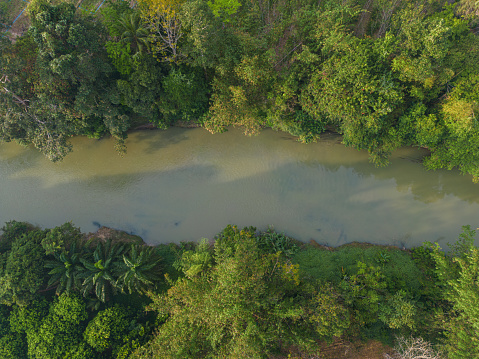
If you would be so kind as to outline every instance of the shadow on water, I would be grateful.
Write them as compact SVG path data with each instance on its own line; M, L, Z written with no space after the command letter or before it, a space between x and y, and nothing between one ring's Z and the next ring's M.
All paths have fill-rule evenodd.
M16 172L18 170L22 170L26 166L30 166L39 162L45 160L45 156L37 149L33 146L23 146L13 142L9 143L0 142L0 167L2 170L0 174L1 175L11 174Z
M159 129L145 131L145 130L132 131L129 136L127 140L127 146L137 144L141 142L143 151L147 154L155 153L164 148L174 145L178 144L189 139L188 134L184 129L175 128L171 128L167 130L157 130ZM147 146L143 145L147 144Z
M356 161L352 165L346 160L342 163L331 163L313 160L303 162L305 166L312 167L323 167L333 172L340 170L342 168L350 168L357 176L362 178L373 177L379 180L394 180L398 191L406 193L410 191L414 195L414 199L427 203L433 203L447 196L453 196L469 203L479 203L479 184L474 184L470 175L462 175L457 168L449 171L444 169L434 170L427 170L423 165L421 161L403 157L404 158L392 158L391 162L388 166L382 167L378 167L366 160Z

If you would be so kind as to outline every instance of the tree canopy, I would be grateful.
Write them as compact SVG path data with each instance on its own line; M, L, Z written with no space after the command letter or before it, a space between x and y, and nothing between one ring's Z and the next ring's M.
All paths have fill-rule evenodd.
M0 49L1 87L0 139L34 145L52 160L60 160L72 149L67 139L75 134L98 138L108 133L118 139L118 148L123 151L127 130L133 124L149 121L161 128L187 121L213 132L223 132L230 126L242 126L246 134L256 134L266 127L287 131L303 142L315 141L326 129L342 133L344 145L368 150L372 162L385 166L392 151L402 146L426 147L432 153L423 162L428 169L457 168L479 180L479 155L477 135L477 77L479 73L478 7L473 1L419 0L369 1L365 0L325 1L318 2L309 0L255 2L191 0L142 0L133 8L123 1L109 0L95 16L75 11L74 6L61 1L52 4L45 0L37 0L28 6L31 29L13 43L2 37Z

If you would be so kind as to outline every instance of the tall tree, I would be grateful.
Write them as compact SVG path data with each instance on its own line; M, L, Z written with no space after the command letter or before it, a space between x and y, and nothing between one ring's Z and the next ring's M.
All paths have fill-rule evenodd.
M155 248L142 245L136 245L132 245L127 253L123 254L123 263L120 262L118 271L119 275L116 286L123 290L126 288L130 294L135 293L141 293L154 286L154 282L161 279L159 263L161 259L156 253Z
M479 298L479 287L477 282L479 274L479 250L474 244L476 232L468 226L464 226L459 241L452 248L452 253L445 256L437 244L433 246L431 254L436 264L436 272L444 291L444 298L453 305L453 310L450 314L449 320L446 324L446 329L448 356L453 359L466 358L475 358L479 356L479 309L477 305Z
M135 353L134 358L152 358L160 355L165 358L244 357L262 358L282 346L293 344L306 348L314 347L314 339L319 333L314 330L329 314L331 326L322 328L321 337L339 334L337 322L345 319L339 306L329 305L335 303L334 296L329 304L313 295L302 287L296 267L282 257L280 253L272 254L265 254L260 251L253 231L246 229L241 231L234 227L228 227L215 242L214 255L215 266L204 265L206 247L197 253L186 256L181 261L192 261L181 265L189 278L180 278L165 295L151 295L153 302L151 306L166 322L159 327L157 336L147 345ZM326 296L327 291L323 291L322 297Z
M45 253L41 245L41 242L45 235L44 231L37 230L33 230L15 239L13 243L10 251L5 254L6 258L5 266L3 274L0 278L0 303L24 305L28 304L34 298L38 290L43 287L45 277L44 266L44 261Z
M152 36L153 51L157 54L159 61L165 61L178 62L180 58L180 54L178 50L178 42L183 35L182 30L182 25L179 16L184 0L139 0L138 2L141 10L142 16Z
M53 161L60 160L72 149L67 140L72 135L81 134L97 137L107 132L117 138L120 146L126 135L129 120L111 100L114 95L114 82L111 76L113 68L108 64L104 46L105 32L101 25L90 18L77 15L75 7L71 4L63 3L52 5L45 1L39 0L29 5L28 12L31 22L31 26L25 39L3 53L1 76L3 85L0 89L0 100L6 105L0 124L0 138L7 141L16 140L25 143L32 143Z
M68 251L62 252L54 252L54 260L49 260L45 262L45 267L51 270L47 273L51 276L48 282L48 287L56 286L56 294L59 295L64 291L68 292L81 289L82 277L81 279L82 271L81 259L84 255L84 251L82 247L78 242L75 242L70 244Z
M90 258L79 258L84 267L81 275L83 279L82 287L81 291L85 297L92 292L100 301L105 302L109 299L111 295L116 289L115 285L117 280L118 267L124 251L124 245L113 243L112 239L105 242L99 242L96 247Z

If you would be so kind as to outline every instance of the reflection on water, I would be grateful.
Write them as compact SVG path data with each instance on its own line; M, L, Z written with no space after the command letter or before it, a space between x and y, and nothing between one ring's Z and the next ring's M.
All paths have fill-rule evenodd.
M354 241L365 241L410 247L425 241L439 241L442 245L456 238L463 224L479 227L479 185L474 185L469 176L462 176L456 171L426 172L420 163L425 151L418 149L404 148L394 154L389 167L377 168L368 162L367 153L344 147L335 135L325 135L317 144L303 145L287 135L268 130L255 137L244 137L239 130L231 130L224 134L212 135L201 129L172 129L165 132L147 131L132 133L127 141L128 153L122 158L114 151L112 141L107 138L99 141L80 138L73 139L74 151L61 163L52 164L36 151L13 144L0 144L0 223L13 219L29 221L49 228L71 220L84 231L95 231L101 224L141 235L149 243L176 242L211 237L229 223L256 226L263 229L268 225L304 241L312 239L332 246Z

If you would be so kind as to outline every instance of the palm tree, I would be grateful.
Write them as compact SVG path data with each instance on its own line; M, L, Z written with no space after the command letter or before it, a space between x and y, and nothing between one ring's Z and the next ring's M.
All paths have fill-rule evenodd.
M140 16L138 12L130 14L126 13L119 19L115 25L117 33L118 33L121 39L120 41L125 43L129 43L131 47L133 54L138 52L142 53L146 51L148 47L148 36L149 34L145 27L142 26Z
M130 294L134 292L145 292L148 288L153 286L155 281L161 280L159 263L161 259L157 254L154 248L142 245L135 244L130 247L129 253L123 255L123 261L120 265L121 274L117 281L117 285L123 292L126 287Z
M79 246L77 242L73 242L70 247L69 251L60 253L54 253L55 260L46 261L45 267L51 269L48 274L51 276L48 282L48 287L56 285L56 294L58 295L65 291L69 292L75 289L81 289L81 273L82 271L81 260L84 253L83 249Z
M83 280L82 287L82 293L86 298L92 290L100 301L105 302L115 289L116 277L119 262L124 251L124 245L113 244L111 239L105 242L99 242L90 260L82 258L80 260L84 267L82 275Z

